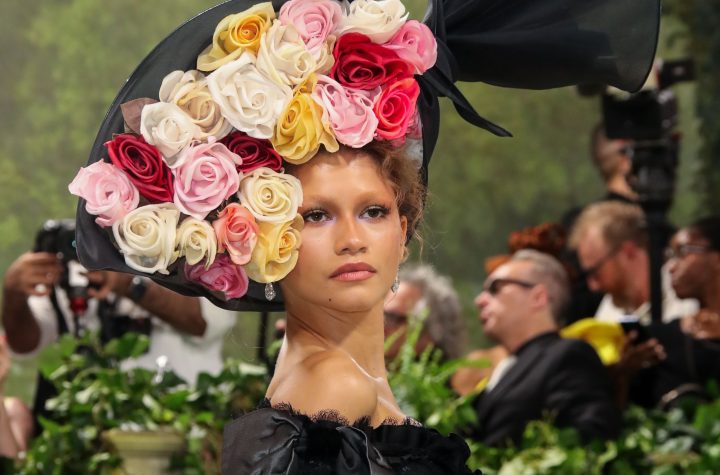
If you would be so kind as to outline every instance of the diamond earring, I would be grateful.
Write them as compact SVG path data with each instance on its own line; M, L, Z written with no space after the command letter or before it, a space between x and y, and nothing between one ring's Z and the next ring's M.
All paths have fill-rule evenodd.
M392 284L391 287L391 291L395 294L398 290L400 284L400 280L398 275L396 275L395 279Z
M272 301L276 296L276 292L272 283L266 283L264 291L265 296L268 301Z

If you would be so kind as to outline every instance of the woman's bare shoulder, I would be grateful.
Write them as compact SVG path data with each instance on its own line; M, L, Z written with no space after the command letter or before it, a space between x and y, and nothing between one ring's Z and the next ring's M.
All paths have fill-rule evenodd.
M278 385L271 397L273 405L288 403L297 411L311 416L329 411L335 411L351 423L364 417L371 417L376 410L378 394L374 383L352 359L342 352L331 350L314 352L296 365Z

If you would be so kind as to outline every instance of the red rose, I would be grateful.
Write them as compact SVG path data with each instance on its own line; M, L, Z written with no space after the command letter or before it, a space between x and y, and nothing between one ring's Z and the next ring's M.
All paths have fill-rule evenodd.
M335 59L335 63L330 73L331 77L346 87L364 90L372 90L386 83L413 76L414 68L411 64L399 58L393 50L372 42L367 36L359 33L348 33L339 37L335 45L333 53Z
M394 140L404 138L415 115L417 99L419 95L419 86L414 78L407 78L392 83L382 91L376 99L373 110L379 122L376 132L377 137L388 140Z
M127 134L115 135L112 140L105 143L112 163L118 168L127 174L132 183L136 186L141 196L145 198L152 203L173 202L174 194L173 178L170 168L166 165L160 152L153 146L147 143L142 136Z
M274 148L269 140L259 139L251 137L244 133L237 131L225 137L221 141L230 151L238 155L242 160L242 164L237 168L239 172L249 173L258 168L263 167L267 167L279 173L282 168L282 158Z

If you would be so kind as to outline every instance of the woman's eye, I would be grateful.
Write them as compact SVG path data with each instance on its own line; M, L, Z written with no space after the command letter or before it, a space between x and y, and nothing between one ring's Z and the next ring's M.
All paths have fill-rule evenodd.
M306 223L314 223L323 221L327 215L325 211L319 210L311 210L303 214L303 218Z
M363 216L372 219L376 219L385 217L389 213L389 209L383 206L376 205L378 206L372 206L368 208L363 212Z

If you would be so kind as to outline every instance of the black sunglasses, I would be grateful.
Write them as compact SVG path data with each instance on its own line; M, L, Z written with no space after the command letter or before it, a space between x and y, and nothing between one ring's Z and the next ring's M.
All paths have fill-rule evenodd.
M620 248L619 246L612 250L592 266L585 268L580 267L580 278L586 279L597 273L602 266L616 255L619 252Z
M489 282L483 287L483 291L487 292L493 296L497 295L505 286L510 285L516 285L522 287L526 289L530 289L536 286L537 284L521 280L509 278L496 278Z

